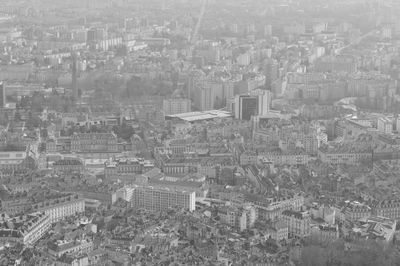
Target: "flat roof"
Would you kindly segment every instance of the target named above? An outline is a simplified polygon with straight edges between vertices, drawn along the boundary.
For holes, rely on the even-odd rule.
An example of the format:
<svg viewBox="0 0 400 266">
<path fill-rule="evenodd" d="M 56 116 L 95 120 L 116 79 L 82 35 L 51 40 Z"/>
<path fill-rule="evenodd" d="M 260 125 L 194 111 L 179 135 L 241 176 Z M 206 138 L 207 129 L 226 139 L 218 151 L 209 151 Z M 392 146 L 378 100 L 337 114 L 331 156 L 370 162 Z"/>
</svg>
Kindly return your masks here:
<svg viewBox="0 0 400 266">
<path fill-rule="evenodd" d="M 231 113 L 227 111 L 217 110 L 212 110 L 208 111 L 204 111 L 200 112 L 201 111 L 195 112 L 191 112 L 178 114 L 172 115 L 168 115 L 165 117 L 172 118 L 176 118 L 189 122 L 193 122 L 197 121 L 213 119 L 222 118 L 227 118 L 232 117 Z"/>
</svg>

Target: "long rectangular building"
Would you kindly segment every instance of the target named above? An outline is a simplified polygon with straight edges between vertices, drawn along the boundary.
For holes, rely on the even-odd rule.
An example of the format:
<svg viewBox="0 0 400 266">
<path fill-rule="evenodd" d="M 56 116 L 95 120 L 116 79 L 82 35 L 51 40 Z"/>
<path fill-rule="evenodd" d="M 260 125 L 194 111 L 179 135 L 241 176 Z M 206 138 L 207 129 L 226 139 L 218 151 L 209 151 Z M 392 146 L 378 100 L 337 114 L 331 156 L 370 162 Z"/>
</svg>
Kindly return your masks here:
<svg viewBox="0 0 400 266">
<path fill-rule="evenodd" d="M 180 207 L 187 210 L 191 211 L 195 211 L 195 191 L 190 192 L 184 191 L 172 190 L 164 188 L 160 188 L 149 186 L 136 186 L 133 191 L 131 201 L 132 205 L 139 208 L 142 208 L 153 211 L 158 211 L 165 210 L 172 207 Z"/>
<path fill-rule="evenodd" d="M 32 207 L 34 211 L 39 211 L 43 212 L 50 217 L 50 222 L 55 223 L 66 218 L 67 217 L 76 215 L 85 212 L 85 200 L 77 195 L 70 194 L 72 195 L 67 195 L 59 198 L 47 200 L 33 205 Z"/>
<path fill-rule="evenodd" d="M 71 137 L 71 152 L 80 153 L 114 153 L 118 152 L 118 144 L 116 135 L 111 133 L 81 133 L 75 134 Z"/>
</svg>

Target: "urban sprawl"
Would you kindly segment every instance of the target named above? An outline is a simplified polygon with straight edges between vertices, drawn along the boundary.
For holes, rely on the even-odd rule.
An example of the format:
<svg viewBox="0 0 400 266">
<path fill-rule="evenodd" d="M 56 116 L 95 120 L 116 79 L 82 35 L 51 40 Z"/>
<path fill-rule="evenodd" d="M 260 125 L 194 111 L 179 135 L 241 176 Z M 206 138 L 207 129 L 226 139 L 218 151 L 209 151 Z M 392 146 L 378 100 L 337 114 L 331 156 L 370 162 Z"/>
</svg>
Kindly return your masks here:
<svg viewBox="0 0 400 266">
<path fill-rule="evenodd" d="M 91 265 L 348 265 L 400 265 L 400 158 L 400 1 L 374 0 L 237 0 L 2 0 L 0 9 L 0 265 L 86 266 Z"/>
</svg>

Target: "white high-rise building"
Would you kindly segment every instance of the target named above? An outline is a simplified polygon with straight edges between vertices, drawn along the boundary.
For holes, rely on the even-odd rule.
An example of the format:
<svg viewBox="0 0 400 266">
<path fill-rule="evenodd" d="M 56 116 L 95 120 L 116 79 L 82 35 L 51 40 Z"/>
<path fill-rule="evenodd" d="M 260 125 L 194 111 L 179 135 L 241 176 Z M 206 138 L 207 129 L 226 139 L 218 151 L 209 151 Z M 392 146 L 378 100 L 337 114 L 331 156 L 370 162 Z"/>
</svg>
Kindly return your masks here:
<svg viewBox="0 0 400 266">
<path fill-rule="evenodd" d="M 254 92 L 258 94 L 258 114 L 259 116 L 263 116 L 268 114 L 270 109 L 271 93 L 270 91 L 266 90 L 256 90 L 258 91 Z"/>
<path fill-rule="evenodd" d="M 396 127 L 397 132 L 400 132 L 400 115 L 398 118 L 397 116 Z"/>
</svg>

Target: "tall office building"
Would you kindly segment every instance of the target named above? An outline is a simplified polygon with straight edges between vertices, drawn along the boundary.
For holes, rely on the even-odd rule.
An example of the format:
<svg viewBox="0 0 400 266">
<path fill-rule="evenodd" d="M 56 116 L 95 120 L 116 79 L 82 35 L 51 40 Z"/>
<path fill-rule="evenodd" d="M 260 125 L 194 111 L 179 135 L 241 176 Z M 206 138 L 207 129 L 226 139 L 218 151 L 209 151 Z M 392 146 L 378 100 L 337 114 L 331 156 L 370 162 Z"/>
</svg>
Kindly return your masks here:
<svg viewBox="0 0 400 266">
<path fill-rule="evenodd" d="M 0 84 L 0 108 L 4 108 L 6 103 L 6 97 L 5 90 L 6 92 L 5 84 L 6 83 L 2 82 Z"/>
<path fill-rule="evenodd" d="M 258 97 L 258 115 L 262 116 L 268 114 L 270 109 L 271 95 L 271 91 L 267 90 L 261 90 L 260 89 L 253 91 L 251 94 Z"/>
<path fill-rule="evenodd" d="M 163 188 L 159 188 L 148 186 L 138 186 L 133 190 L 131 201 L 132 205 L 138 208 L 143 208 L 147 210 L 156 211 L 166 210 L 172 207 L 179 207 L 191 211 L 195 211 L 195 192 L 179 191 L 172 190 Z"/>
<path fill-rule="evenodd" d="M 191 72 L 190 71 L 188 78 L 188 86 L 187 97 L 192 100 L 195 101 L 195 97 L 199 96 L 197 94 L 197 93 L 201 88 L 203 86 L 206 76 L 204 72 L 200 70 L 195 70 Z"/>
<path fill-rule="evenodd" d="M 222 82 L 215 80 L 208 79 L 203 81 L 202 85 L 195 91 L 194 95 L 194 101 L 197 108 L 201 111 L 206 111 L 210 110 L 223 108 L 227 102 L 224 102 L 224 90 Z"/>
<path fill-rule="evenodd" d="M 268 114 L 270 109 L 271 91 L 259 89 L 252 91 L 250 95 L 237 95 L 235 96 L 233 105 L 234 115 L 236 119 L 245 120 L 250 120 L 252 116 L 263 116 Z"/>
<path fill-rule="evenodd" d="M 238 95 L 236 96 L 235 97 L 234 107 L 235 113 L 235 117 L 236 119 L 245 120 L 250 120 L 252 116 L 254 116 L 258 114 L 258 96 L 242 95 Z"/>
</svg>

